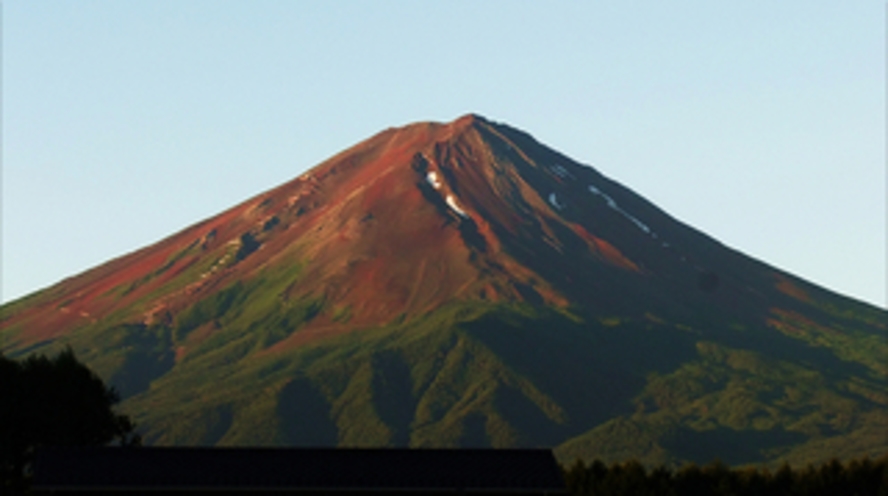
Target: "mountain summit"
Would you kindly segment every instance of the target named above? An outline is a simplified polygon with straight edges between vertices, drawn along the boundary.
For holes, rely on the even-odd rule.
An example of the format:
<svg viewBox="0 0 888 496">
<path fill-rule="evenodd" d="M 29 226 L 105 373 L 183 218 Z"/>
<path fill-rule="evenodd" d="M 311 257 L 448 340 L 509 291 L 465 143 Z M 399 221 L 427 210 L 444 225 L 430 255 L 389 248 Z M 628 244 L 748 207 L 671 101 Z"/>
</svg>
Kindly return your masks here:
<svg viewBox="0 0 888 496">
<path fill-rule="evenodd" d="M 561 457 L 639 458 L 650 463 L 721 460 L 733 463 L 822 460 L 829 457 L 884 453 L 887 422 L 886 312 L 835 294 L 734 251 L 673 218 L 632 191 L 509 126 L 469 114 L 448 124 L 420 123 L 386 130 L 331 158 L 297 178 L 156 243 L 2 307 L 0 334 L 4 351 L 17 356 L 67 345 L 124 394 L 126 411 L 137 418 L 148 443 L 171 445 L 554 446 Z"/>
</svg>

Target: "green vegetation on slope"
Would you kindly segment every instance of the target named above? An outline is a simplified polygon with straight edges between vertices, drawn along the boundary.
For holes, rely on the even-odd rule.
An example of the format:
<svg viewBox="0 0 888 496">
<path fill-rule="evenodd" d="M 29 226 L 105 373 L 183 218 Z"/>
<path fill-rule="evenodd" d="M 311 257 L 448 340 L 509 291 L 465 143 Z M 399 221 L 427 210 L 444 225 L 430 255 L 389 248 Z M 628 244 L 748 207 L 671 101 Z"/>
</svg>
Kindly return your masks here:
<svg viewBox="0 0 888 496">
<path fill-rule="evenodd" d="M 834 454 L 843 458 L 884 453 L 883 433 L 888 424 L 885 372 L 879 359 L 885 340 L 878 332 L 860 331 L 854 320 L 838 319 L 830 329 L 798 319 L 790 312 L 775 312 L 769 325 L 751 320 L 723 324 L 716 314 L 703 314 L 678 325 L 651 313 L 592 315 L 525 304 L 453 302 L 425 315 L 289 347 L 278 347 L 320 316 L 331 322 L 350 322 L 350 308 L 328 303 L 323 295 L 299 293 L 304 264 L 291 263 L 278 270 L 259 270 L 249 278 L 210 290 L 202 299 L 162 323 L 129 323 L 124 315 L 86 326 L 52 346 L 71 345 L 94 369 L 117 385 L 126 399 L 123 407 L 138 420 L 147 443 L 169 445 L 267 445 L 555 447 L 561 461 L 601 459 L 611 461 L 637 458 L 646 465 L 704 463 L 716 456 L 731 464 L 821 461 Z"/>
</svg>

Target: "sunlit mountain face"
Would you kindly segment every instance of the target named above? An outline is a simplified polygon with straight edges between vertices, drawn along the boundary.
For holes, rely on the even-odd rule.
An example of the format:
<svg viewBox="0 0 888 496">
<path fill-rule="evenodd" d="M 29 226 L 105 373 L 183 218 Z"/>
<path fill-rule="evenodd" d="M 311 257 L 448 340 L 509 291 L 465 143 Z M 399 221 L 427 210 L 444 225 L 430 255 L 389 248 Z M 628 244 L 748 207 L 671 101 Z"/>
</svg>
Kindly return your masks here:
<svg viewBox="0 0 888 496">
<path fill-rule="evenodd" d="M 53 352 L 67 345 L 124 395 L 123 410 L 137 420 L 148 445 L 229 445 L 494 447 L 550 446 L 564 462 L 577 457 L 619 460 L 635 457 L 647 463 L 707 462 L 717 457 L 729 463 L 810 462 L 888 452 L 888 312 L 831 292 L 737 252 L 673 218 L 634 192 L 509 126 L 470 114 L 448 124 L 420 123 L 384 131 L 344 151 L 293 180 L 157 242 L 0 308 L 0 345 L 9 356 Z"/>
</svg>

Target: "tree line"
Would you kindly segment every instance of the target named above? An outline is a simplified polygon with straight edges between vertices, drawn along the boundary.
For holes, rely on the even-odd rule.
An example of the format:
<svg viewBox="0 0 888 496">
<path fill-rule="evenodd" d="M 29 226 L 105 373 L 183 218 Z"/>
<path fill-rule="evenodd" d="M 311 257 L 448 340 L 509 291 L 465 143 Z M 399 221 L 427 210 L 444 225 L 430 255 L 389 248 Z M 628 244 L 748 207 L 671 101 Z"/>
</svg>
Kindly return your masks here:
<svg viewBox="0 0 888 496">
<path fill-rule="evenodd" d="M 833 459 L 819 466 L 810 465 L 795 470 L 785 463 L 773 472 L 766 468 L 731 468 L 718 460 L 703 467 L 691 463 L 675 471 L 662 466 L 648 470 L 638 461 L 632 460 L 608 466 L 599 460 L 586 465 L 579 459 L 571 468 L 563 468 L 565 482 L 572 495 L 615 496 L 834 496 L 838 495 L 857 496 L 888 496 L 888 454 L 874 460 L 867 458 L 851 460 L 845 463 Z"/>
</svg>

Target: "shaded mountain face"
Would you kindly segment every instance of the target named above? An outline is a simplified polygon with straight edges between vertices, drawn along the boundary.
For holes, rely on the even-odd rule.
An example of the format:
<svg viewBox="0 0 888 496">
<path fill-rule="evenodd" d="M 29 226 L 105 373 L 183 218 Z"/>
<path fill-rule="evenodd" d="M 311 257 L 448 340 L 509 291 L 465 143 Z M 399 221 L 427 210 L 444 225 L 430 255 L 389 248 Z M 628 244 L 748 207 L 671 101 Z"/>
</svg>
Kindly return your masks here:
<svg viewBox="0 0 888 496">
<path fill-rule="evenodd" d="M 14 355 L 51 351 L 66 345 L 123 393 L 125 410 L 138 420 L 147 442 L 165 445 L 464 446 L 553 446 L 561 457 L 639 458 L 652 464 L 720 459 L 732 463 L 803 461 L 881 453 L 888 449 L 887 312 L 830 292 L 738 253 L 676 220 L 625 187 L 539 143 L 522 131 L 469 114 L 449 124 L 421 123 L 385 131 L 333 157 L 299 177 L 161 241 L 2 307 L 0 330 L 4 352 Z"/>
</svg>

